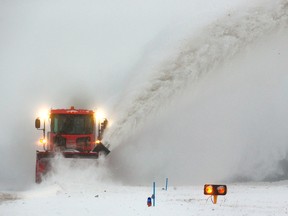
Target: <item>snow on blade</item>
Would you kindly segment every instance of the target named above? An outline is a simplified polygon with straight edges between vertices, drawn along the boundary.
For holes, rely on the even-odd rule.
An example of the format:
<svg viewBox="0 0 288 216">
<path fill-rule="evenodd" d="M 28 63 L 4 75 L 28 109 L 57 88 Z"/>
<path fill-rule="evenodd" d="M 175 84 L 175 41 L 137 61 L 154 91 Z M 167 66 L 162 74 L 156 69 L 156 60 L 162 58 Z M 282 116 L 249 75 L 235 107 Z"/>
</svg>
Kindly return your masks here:
<svg viewBox="0 0 288 216">
<path fill-rule="evenodd" d="M 61 155 L 57 155 L 55 158 L 51 159 L 51 170 L 47 174 L 47 176 L 43 176 L 44 181 L 40 184 L 48 185 L 55 184 L 59 185 L 67 190 L 84 189 L 88 184 L 92 187 L 99 187 L 106 184 L 111 183 L 110 173 L 106 166 L 104 157 L 100 157 L 98 160 L 92 159 L 75 159 L 65 158 Z"/>
</svg>

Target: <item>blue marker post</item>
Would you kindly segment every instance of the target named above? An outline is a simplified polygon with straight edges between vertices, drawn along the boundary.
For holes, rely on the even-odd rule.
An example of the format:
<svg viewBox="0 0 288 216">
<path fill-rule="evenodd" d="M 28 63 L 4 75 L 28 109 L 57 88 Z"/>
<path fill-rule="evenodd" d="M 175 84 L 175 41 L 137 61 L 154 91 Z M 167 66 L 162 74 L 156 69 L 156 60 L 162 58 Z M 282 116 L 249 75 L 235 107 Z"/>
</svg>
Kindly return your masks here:
<svg viewBox="0 0 288 216">
<path fill-rule="evenodd" d="M 155 208 L 155 182 L 153 182 L 153 193 L 152 197 L 153 201 L 153 205 Z"/>
<path fill-rule="evenodd" d="M 168 187 L 168 178 L 166 178 L 165 190 L 167 191 Z"/>
</svg>

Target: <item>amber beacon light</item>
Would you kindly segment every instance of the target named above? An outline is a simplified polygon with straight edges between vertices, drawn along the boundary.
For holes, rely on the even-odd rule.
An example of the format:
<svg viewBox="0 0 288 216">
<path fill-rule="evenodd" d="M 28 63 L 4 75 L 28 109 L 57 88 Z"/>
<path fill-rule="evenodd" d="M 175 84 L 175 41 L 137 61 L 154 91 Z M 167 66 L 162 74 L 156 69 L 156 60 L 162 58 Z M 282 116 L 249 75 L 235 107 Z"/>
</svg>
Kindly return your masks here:
<svg viewBox="0 0 288 216">
<path fill-rule="evenodd" d="M 227 186 L 225 185 L 219 185 L 209 184 L 205 184 L 204 187 L 204 193 L 205 195 L 209 195 L 213 196 L 213 203 L 215 204 L 217 203 L 217 199 L 218 195 L 226 195 L 227 191 Z"/>
</svg>

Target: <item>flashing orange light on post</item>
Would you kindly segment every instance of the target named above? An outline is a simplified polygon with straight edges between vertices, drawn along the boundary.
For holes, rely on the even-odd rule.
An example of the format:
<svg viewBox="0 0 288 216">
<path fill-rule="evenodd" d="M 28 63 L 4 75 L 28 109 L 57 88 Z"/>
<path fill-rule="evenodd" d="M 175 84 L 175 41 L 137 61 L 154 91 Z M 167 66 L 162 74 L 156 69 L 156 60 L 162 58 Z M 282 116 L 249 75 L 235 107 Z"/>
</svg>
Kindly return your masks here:
<svg viewBox="0 0 288 216">
<path fill-rule="evenodd" d="M 204 194 L 209 195 L 207 194 L 211 195 L 210 194 L 212 195 L 214 193 L 213 188 L 213 186 L 212 185 L 208 185 L 206 186 L 205 184 L 204 190 Z"/>
<path fill-rule="evenodd" d="M 213 196 L 213 203 L 216 204 L 217 202 L 217 196 L 220 195 L 226 195 L 227 191 L 227 186 L 225 185 L 217 185 L 209 184 L 205 184 L 204 187 L 204 193 L 205 195 L 209 195 Z"/>
<path fill-rule="evenodd" d="M 222 186 L 218 186 L 217 189 L 218 195 L 226 195 L 227 191 L 227 189 L 226 185 L 220 185 Z"/>
</svg>

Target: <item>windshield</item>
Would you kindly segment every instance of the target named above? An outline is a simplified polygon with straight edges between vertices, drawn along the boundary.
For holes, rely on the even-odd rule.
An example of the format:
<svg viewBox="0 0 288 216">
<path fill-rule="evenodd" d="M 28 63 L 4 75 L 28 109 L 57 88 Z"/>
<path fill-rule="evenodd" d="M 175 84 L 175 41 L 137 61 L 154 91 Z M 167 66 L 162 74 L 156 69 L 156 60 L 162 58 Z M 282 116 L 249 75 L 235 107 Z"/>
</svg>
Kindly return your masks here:
<svg viewBox="0 0 288 216">
<path fill-rule="evenodd" d="M 60 114 L 55 114 L 51 115 L 51 132 L 55 133 L 68 134 L 91 134 L 93 133 L 94 125 L 94 120 L 93 115 L 80 115 Z"/>
</svg>

